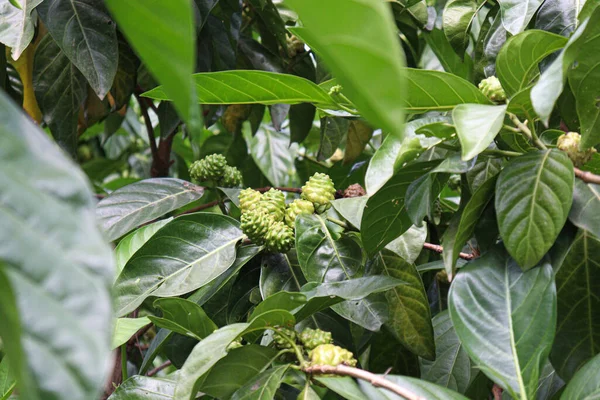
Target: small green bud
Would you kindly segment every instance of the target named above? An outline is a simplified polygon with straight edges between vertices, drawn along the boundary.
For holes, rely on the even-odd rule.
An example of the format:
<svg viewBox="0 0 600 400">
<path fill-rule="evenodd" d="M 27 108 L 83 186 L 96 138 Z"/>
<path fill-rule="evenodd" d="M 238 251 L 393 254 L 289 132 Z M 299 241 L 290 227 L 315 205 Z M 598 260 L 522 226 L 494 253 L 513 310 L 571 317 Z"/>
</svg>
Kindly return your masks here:
<svg viewBox="0 0 600 400">
<path fill-rule="evenodd" d="M 189 171 L 191 178 L 197 181 L 218 180 L 223 176 L 227 163 L 225 157 L 219 154 L 213 154 L 208 156 L 207 156 L 201 160 L 194 162 L 190 167 Z"/>
<path fill-rule="evenodd" d="M 336 190 L 333 182 L 328 175 L 321 173 L 315 173 L 306 183 L 302 188 L 301 198 L 309 201 L 313 203 L 316 212 L 320 214 L 324 212 L 331 207 L 331 201 L 334 200 Z"/>
<path fill-rule="evenodd" d="M 287 206 L 285 213 L 285 222 L 289 227 L 294 228 L 295 221 L 298 215 L 303 214 L 313 214 L 315 210 L 313 204 L 309 201 L 300 199 L 296 199 L 291 203 Z"/>
<path fill-rule="evenodd" d="M 492 76 L 482 80 L 479 84 L 479 88 L 482 93 L 491 100 L 495 102 L 506 102 L 506 93 L 502 87 L 500 82 L 496 76 Z"/>
<path fill-rule="evenodd" d="M 293 230 L 282 221 L 274 221 L 270 226 L 264 240 L 267 251 L 277 253 L 285 253 L 292 248 L 295 239 Z"/>
<path fill-rule="evenodd" d="M 236 167 L 226 166 L 222 180 L 223 187 L 237 187 L 242 185 L 242 175 L 240 171 Z"/>
<path fill-rule="evenodd" d="M 321 345 L 326 344 L 330 344 L 333 342 L 331 333 L 317 329 L 305 328 L 299 336 L 299 339 L 306 349 L 311 350 Z"/>
<path fill-rule="evenodd" d="M 283 335 L 288 338 L 294 342 L 296 342 L 297 338 L 297 334 L 296 334 L 295 330 L 286 328 L 279 327 L 278 330 L 274 331 L 273 340 L 277 348 L 282 349 L 288 349 L 292 348 L 292 345 Z"/>
<path fill-rule="evenodd" d="M 322 344 L 313 349 L 309 354 L 310 356 L 312 365 L 322 365 L 337 366 L 343 364 L 343 365 L 354 366 L 357 364 L 357 360 L 353 358 L 353 353 L 341 347 L 331 344 Z"/>
<path fill-rule="evenodd" d="M 558 148 L 566 153 L 573 163 L 575 167 L 581 167 L 590 160 L 597 151 L 592 147 L 582 151 L 580 147 L 581 138 L 581 134 L 574 132 L 569 132 L 558 137 L 557 146 Z"/>
</svg>

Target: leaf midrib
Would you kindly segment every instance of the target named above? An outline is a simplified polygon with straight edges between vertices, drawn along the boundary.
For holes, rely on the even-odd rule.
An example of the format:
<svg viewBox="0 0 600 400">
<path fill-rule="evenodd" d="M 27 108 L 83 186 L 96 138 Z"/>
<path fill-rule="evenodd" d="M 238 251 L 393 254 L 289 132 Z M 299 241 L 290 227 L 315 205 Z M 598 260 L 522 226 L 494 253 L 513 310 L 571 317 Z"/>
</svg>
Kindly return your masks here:
<svg viewBox="0 0 600 400">
<path fill-rule="evenodd" d="M 508 329 L 511 347 L 513 354 L 513 361 L 516 375 L 521 395 L 521 400 L 528 400 L 520 367 L 520 363 L 515 340 L 513 327 L 512 308 L 512 301 L 510 292 L 509 277 L 508 275 L 509 269 L 505 267 L 504 276 L 504 285 L 506 300 L 506 307 L 508 323 Z"/>
</svg>

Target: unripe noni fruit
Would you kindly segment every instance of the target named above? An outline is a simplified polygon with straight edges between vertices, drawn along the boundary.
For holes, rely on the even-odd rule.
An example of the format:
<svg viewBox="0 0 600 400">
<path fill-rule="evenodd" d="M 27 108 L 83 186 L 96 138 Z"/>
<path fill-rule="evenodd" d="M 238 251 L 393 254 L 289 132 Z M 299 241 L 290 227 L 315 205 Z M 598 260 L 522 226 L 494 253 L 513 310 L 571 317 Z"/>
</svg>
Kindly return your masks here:
<svg viewBox="0 0 600 400">
<path fill-rule="evenodd" d="M 491 100 L 495 102 L 502 102 L 506 101 L 506 94 L 504 90 L 501 85 L 500 81 L 494 76 L 492 76 L 483 80 L 479 84 L 479 88 L 482 93 Z"/>
<path fill-rule="evenodd" d="M 258 204 L 262 196 L 260 192 L 250 188 L 248 188 L 243 190 L 239 193 L 239 197 L 240 209 L 242 213 L 246 212 L 255 208 Z"/>
<path fill-rule="evenodd" d="M 294 231 L 282 221 L 274 221 L 270 226 L 268 231 L 264 239 L 267 251 L 277 253 L 285 253 L 291 249 L 294 243 Z"/>
<path fill-rule="evenodd" d="M 310 356 L 312 365 L 324 365 L 335 366 L 342 365 L 355 366 L 357 362 L 352 353 L 344 348 L 331 344 L 322 344 L 313 349 L 309 354 Z"/>
<path fill-rule="evenodd" d="M 333 340 L 332 339 L 332 333 L 328 332 L 317 329 L 305 328 L 299 336 L 299 340 L 304 346 L 307 350 L 311 350 L 321 345 L 326 344 L 331 344 Z"/>
<path fill-rule="evenodd" d="M 242 213 L 240 221 L 240 226 L 244 234 L 254 243 L 259 245 L 264 243 L 267 235 L 271 228 L 271 226 L 274 222 L 270 216 L 266 212 L 263 208 L 255 208 Z"/>
<path fill-rule="evenodd" d="M 315 210 L 313 204 L 309 201 L 300 199 L 296 199 L 291 203 L 287 206 L 285 213 L 285 222 L 289 227 L 294 228 L 295 221 L 298 215 L 303 214 L 313 214 Z"/>
<path fill-rule="evenodd" d="M 270 216 L 276 221 L 283 221 L 285 209 L 285 195 L 280 191 L 272 188 L 263 194 L 259 202 L 259 207 L 265 208 Z"/>
<path fill-rule="evenodd" d="M 198 181 L 217 180 L 223 176 L 227 163 L 225 157 L 219 154 L 213 154 L 208 156 L 207 156 L 201 160 L 194 162 L 191 166 L 189 171 L 192 178 Z"/>
<path fill-rule="evenodd" d="M 589 161 L 590 161 L 594 153 L 596 153 L 596 149 L 592 147 L 585 150 L 581 150 L 580 147 L 581 137 L 579 133 L 573 132 L 569 132 L 562 135 L 558 138 L 557 145 L 558 148 L 566 153 L 573 163 L 575 167 L 580 167 Z"/>
<path fill-rule="evenodd" d="M 302 199 L 307 200 L 313 203 L 316 212 L 320 214 L 324 212 L 331 207 L 331 201 L 334 200 L 336 191 L 332 180 L 328 175 L 321 173 L 315 173 L 306 183 L 302 188 L 302 193 L 301 195 Z"/>
<path fill-rule="evenodd" d="M 292 342 L 296 342 L 297 335 L 295 331 L 291 329 L 283 328 L 278 328 L 278 330 L 274 331 L 273 338 L 276 347 L 280 349 L 288 349 L 292 348 L 292 344 L 284 337 L 286 337 L 292 341 Z"/>
<path fill-rule="evenodd" d="M 237 187 L 242 185 L 242 175 L 240 171 L 236 167 L 226 166 L 222 180 L 223 187 Z"/>
</svg>

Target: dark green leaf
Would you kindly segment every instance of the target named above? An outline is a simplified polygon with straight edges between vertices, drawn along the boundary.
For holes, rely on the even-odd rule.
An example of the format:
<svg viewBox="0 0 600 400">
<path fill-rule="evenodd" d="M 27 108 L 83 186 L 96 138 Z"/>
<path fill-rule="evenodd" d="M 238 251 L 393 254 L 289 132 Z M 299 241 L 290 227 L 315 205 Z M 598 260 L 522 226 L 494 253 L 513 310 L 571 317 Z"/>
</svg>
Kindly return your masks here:
<svg viewBox="0 0 600 400">
<path fill-rule="evenodd" d="M 346 147 L 345 149 L 343 163 L 348 164 L 354 162 L 362 153 L 373 134 L 373 128 L 361 120 L 354 120 L 351 121 L 347 135 Z"/>
<path fill-rule="evenodd" d="M 438 197 L 448 180 L 449 175 L 445 173 L 428 173 L 411 183 L 407 190 L 406 197 L 406 209 L 413 224 L 417 225 L 421 225 L 426 216 L 432 216 L 435 209 L 435 203 Z"/>
<path fill-rule="evenodd" d="M 480 369 L 515 398 L 526 399 L 535 398 L 540 372 L 549 353 L 554 337 L 556 318 L 556 292 L 551 265 L 546 262 L 524 273 L 502 248 L 498 247 L 461 269 L 450 288 L 449 299 L 450 315 L 456 332 L 469 356 Z"/>
<path fill-rule="evenodd" d="M 590 183 L 586 183 L 580 180 L 576 180 L 573 195 L 573 203 L 569 215 L 569 220 L 575 225 L 580 228 L 588 231 L 594 235 L 600 238 L 600 185 Z"/>
<path fill-rule="evenodd" d="M 177 218 L 158 231 L 128 262 L 115 284 L 117 311 L 118 316 L 124 315 L 134 310 L 149 296 L 170 297 L 185 294 L 215 280 L 232 265 L 236 256 L 236 245 L 243 237 L 237 221 L 223 215 L 206 213 L 196 213 Z"/>
<path fill-rule="evenodd" d="M 348 119 L 336 117 L 326 117 L 321 120 L 321 139 L 319 147 L 319 151 L 317 157 L 320 162 L 331 157 L 338 148 L 343 139 L 349 131 L 350 123 Z"/>
<path fill-rule="evenodd" d="M 128 185 L 113 192 L 98 203 L 96 215 L 108 239 L 113 241 L 143 224 L 162 216 L 167 213 L 201 198 L 204 192 L 203 188 L 182 180 L 171 178 L 153 178 Z"/>
<path fill-rule="evenodd" d="M 467 80 L 471 80 L 472 70 L 472 62 L 468 54 L 463 52 L 461 57 L 457 54 L 442 31 L 438 29 L 435 29 L 425 34 L 425 38 L 427 43 L 431 48 L 439 61 L 446 72 Z"/>
<path fill-rule="evenodd" d="M 174 393 L 176 382 L 172 380 L 161 378 L 153 378 L 139 375 L 135 375 L 121 384 L 107 400 L 159 400 L 172 399 Z"/>
<path fill-rule="evenodd" d="M 473 168 L 465 174 L 472 193 L 478 190 L 481 185 L 493 176 L 500 172 L 503 162 L 501 159 L 489 157 L 478 157 L 477 161 Z"/>
<path fill-rule="evenodd" d="M 506 30 L 513 35 L 517 35 L 525 29 L 544 0 L 499 0 L 502 18 L 502 22 Z"/>
<path fill-rule="evenodd" d="M 117 70 L 113 84 L 110 91 L 115 103 L 114 108 L 118 110 L 127 105 L 136 85 L 137 73 L 140 64 L 139 60 L 129 45 L 124 39 L 123 37 L 119 36 L 118 41 L 118 49 L 119 53 Z"/>
<path fill-rule="evenodd" d="M 555 0 L 551 1 L 545 1 L 539 9 L 537 15 L 535 23 L 535 28 L 564 36 L 569 37 L 576 28 L 578 22 L 577 18 L 585 2 L 581 2 L 577 0 Z"/>
<path fill-rule="evenodd" d="M 464 55 L 469 41 L 469 31 L 472 23 L 480 6 L 483 1 L 465 0 L 449 0 L 444 7 L 442 24 L 444 33 L 457 54 Z"/>
<path fill-rule="evenodd" d="M 231 398 L 231 400 L 270 400 L 275 398 L 275 394 L 281 383 L 284 375 L 288 368 L 288 365 L 283 365 L 264 371 L 235 392 Z"/>
<path fill-rule="evenodd" d="M 249 318 L 251 320 L 268 311 L 275 310 L 279 310 L 292 311 L 304 305 L 307 301 L 307 297 L 305 294 L 296 292 L 278 292 L 267 298 L 263 301 L 254 309 Z"/>
<path fill-rule="evenodd" d="M 597 355 L 580 369 L 570 382 L 560 398 L 562 400 L 591 400 L 596 399 L 600 390 L 600 381 L 598 378 L 598 371 L 600 368 L 600 355 Z"/>
<path fill-rule="evenodd" d="M 502 127 L 507 106 L 505 105 L 496 105 L 496 106 L 472 104 L 464 104 L 456 106 L 452 114 L 454 123 L 456 127 L 456 131 L 461 144 L 463 160 L 470 160 L 475 157 L 490 145 Z"/>
<path fill-rule="evenodd" d="M 218 328 L 200 306 L 193 302 L 185 299 L 177 298 L 165 298 L 154 301 L 154 308 L 159 308 L 162 312 L 162 317 L 149 316 L 150 320 L 159 327 L 167 329 L 180 334 L 189 336 L 199 340 L 201 340 L 209 335 Z"/>
<path fill-rule="evenodd" d="M 565 223 L 572 204 L 574 179 L 573 166 L 566 153 L 556 150 L 534 152 L 512 159 L 501 172 L 496 187 L 495 204 L 499 229 L 507 250 L 516 260 L 525 271 L 536 265 L 553 244 Z"/>
<path fill-rule="evenodd" d="M 360 389 L 357 384 L 355 380 L 349 377 L 328 377 L 320 376 L 315 378 L 318 382 L 324 385 L 331 390 L 341 396 L 345 399 L 352 400 L 365 400 L 365 395 Z"/>
<path fill-rule="evenodd" d="M 309 103 L 300 103 L 302 104 L 291 105 L 289 113 L 291 143 L 302 143 L 309 133 L 313 126 L 313 122 L 316 112 L 315 106 Z"/>
<path fill-rule="evenodd" d="M 305 282 L 302 275 L 297 259 L 296 252 L 292 250 L 286 254 L 278 253 L 267 254 L 263 255 L 261 266 L 260 286 L 261 294 L 264 299 L 280 291 L 299 291 Z"/>
<path fill-rule="evenodd" d="M 117 71 L 118 54 L 118 45 L 115 25 L 110 18 L 103 3 L 92 0 L 48 0 L 43 2 L 36 8 L 49 32 L 67 57 L 78 68 L 88 81 L 96 94 L 102 99 L 110 90 Z"/>
<path fill-rule="evenodd" d="M 430 400 L 466 400 L 467 398 L 458 393 L 443 387 L 419 379 L 395 375 L 386 375 L 385 379 L 389 380 L 417 395 Z M 369 400 L 385 400 L 390 399 L 388 389 L 377 388 L 367 381 L 359 381 L 359 385 Z"/>
</svg>

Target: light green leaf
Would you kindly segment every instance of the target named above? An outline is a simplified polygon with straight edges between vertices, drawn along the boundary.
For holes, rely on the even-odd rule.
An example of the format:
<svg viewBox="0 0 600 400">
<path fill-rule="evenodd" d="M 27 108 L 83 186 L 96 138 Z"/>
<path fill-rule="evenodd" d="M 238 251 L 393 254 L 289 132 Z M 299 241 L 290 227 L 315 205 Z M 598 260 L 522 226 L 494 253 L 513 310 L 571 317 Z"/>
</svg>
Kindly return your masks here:
<svg viewBox="0 0 600 400">
<path fill-rule="evenodd" d="M 111 347 L 115 349 L 127 342 L 138 330 L 152 322 L 146 317 L 142 317 L 140 318 L 118 318 L 115 323 Z"/>
<path fill-rule="evenodd" d="M 537 267 L 524 272 L 519 267 L 506 253 L 502 248 L 498 247 L 461 269 L 450 288 L 449 299 L 449 311 L 456 332 L 465 349 L 473 361 L 485 374 L 510 393 L 513 398 L 534 400 L 541 370 L 549 353 L 554 337 L 556 321 L 556 291 L 551 264 L 544 262 Z"/>
<path fill-rule="evenodd" d="M 517 35 L 525 29 L 536 12 L 544 0 L 499 0 L 503 26 L 507 31 L 513 35 Z"/>
<path fill-rule="evenodd" d="M 583 366 L 577 373 L 569 383 L 560 398 L 562 400 L 592 400 L 597 399 L 600 392 L 600 381 L 598 378 L 598 372 L 600 369 L 600 355 L 597 355 Z"/>
<path fill-rule="evenodd" d="M 473 64 L 469 55 L 464 52 L 459 56 L 448 40 L 445 34 L 439 29 L 434 29 L 430 32 L 426 32 L 424 35 L 425 40 L 446 72 L 453 75 L 469 81 L 473 71 Z"/>
<path fill-rule="evenodd" d="M 580 180 L 576 180 L 573 195 L 573 203 L 569 215 L 569 219 L 573 224 L 582 229 L 589 231 L 595 236 L 600 237 L 600 185 L 590 183 L 586 183 Z"/>
<path fill-rule="evenodd" d="M 108 400 L 161 400 L 172 399 L 175 388 L 176 382 L 172 380 L 163 378 L 153 378 L 140 375 L 134 375 L 117 387 Z"/>
<path fill-rule="evenodd" d="M 507 107 L 506 105 L 497 105 L 495 106 L 471 104 L 457 105 L 452 114 L 457 134 L 461 144 L 462 150 L 462 160 L 469 160 L 475 157 L 490 145 L 502 127 Z"/>
<path fill-rule="evenodd" d="M 148 296 L 169 297 L 182 295 L 201 287 L 216 279 L 232 265 L 236 257 L 236 244 L 244 237 L 236 220 L 219 214 L 197 213 L 176 218 L 160 230 L 136 252 L 126 265 L 114 285 L 117 308 L 116 315 L 121 316 L 135 310 Z"/>
<path fill-rule="evenodd" d="M 7 357 L 4 357 L 0 362 L 0 399 L 5 399 L 9 398 L 13 391 L 16 385 L 16 382 L 10 371 L 9 361 Z"/>
<path fill-rule="evenodd" d="M 355 380 L 349 377 L 330 377 L 318 376 L 314 378 L 320 383 L 321 383 L 331 390 L 343 397 L 344 399 L 353 400 L 365 400 L 365 395 L 360 389 L 357 384 Z"/>
<path fill-rule="evenodd" d="M 288 365 L 283 365 L 264 371 L 235 392 L 231 398 L 231 400 L 270 400 L 275 398 L 275 394 L 283 379 L 285 373 L 289 367 Z"/>
<path fill-rule="evenodd" d="M 353 102 L 364 117 L 374 125 L 400 137 L 402 136 L 403 109 L 406 88 L 404 80 L 405 74 L 403 70 L 404 58 L 391 11 L 385 3 L 359 0 L 331 0 L 325 3 L 318 0 L 289 0 L 289 4 L 298 13 L 304 27 L 291 30 L 323 58 L 325 62 L 344 89 L 345 94 Z M 356 26 L 361 26 L 360 35 L 356 30 Z"/>
<path fill-rule="evenodd" d="M 485 2 L 480 0 L 476 1 L 472 0 L 451 0 L 446 3 L 443 11 L 442 26 L 447 39 L 458 55 L 464 55 L 469 41 L 469 30 L 479 8 Z"/>
<path fill-rule="evenodd" d="M 217 329 L 216 324 L 210 319 L 199 305 L 191 301 L 180 298 L 165 298 L 154 301 L 154 307 L 162 310 L 162 317 L 149 316 L 150 320 L 159 327 L 171 330 L 171 331 L 200 340 L 208 336 Z"/>
<path fill-rule="evenodd" d="M 201 198 L 204 192 L 203 188 L 185 181 L 173 178 L 153 178 L 128 185 L 113 192 L 98 203 L 96 210 L 97 217 L 108 239 L 113 241 L 143 224 L 162 216 L 167 213 Z"/>
<path fill-rule="evenodd" d="M 572 203 L 574 179 L 573 165 L 565 153 L 557 150 L 535 151 L 515 158 L 508 163 L 500 174 L 496 187 L 495 205 L 499 230 L 508 251 L 525 271 L 539 262 L 555 241 L 566 221 Z"/>
<path fill-rule="evenodd" d="M 194 19 L 193 3 L 188 0 L 155 1 L 149 2 L 145 0 L 133 0 L 125 3 L 120 0 L 107 0 L 106 4 L 119 25 L 120 31 L 124 33 L 127 39 L 153 76 L 162 84 L 163 91 L 174 101 L 174 105 L 178 113 L 187 124 L 192 132 L 201 132 L 201 117 L 199 108 L 196 101 L 196 86 L 192 77 L 196 62 L 196 29 Z"/>
<path fill-rule="evenodd" d="M 600 239 L 585 231 L 580 231 L 568 252 L 556 275 L 556 280 L 558 300 L 558 319 L 556 336 L 550 357 L 554 366 L 561 377 L 567 381 L 571 379 L 578 369 L 586 362 L 600 352 L 600 299 L 598 295 L 600 291 Z"/>
<path fill-rule="evenodd" d="M 345 219 L 358 229 L 360 229 L 362 215 L 368 198 L 367 196 L 362 196 L 358 197 L 347 198 L 337 199 L 331 202 L 335 210 Z"/>
<path fill-rule="evenodd" d="M 420 227 L 414 225 L 396 239 L 389 243 L 385 248 L 395 253 L 408 263 L 413 263 L 417 258 L 423 249 L 423 245 L 426 240 L 428 231 L 426 223 L 422 225 L 424 226 Z"/>
<path fill-rule="evenodd" d="M 538 65 L 544 58 L 565 46 L 568 40 L 562 36 L 539 30 L 530 30 L 509 38 L 502 47 L 496 59 L 496 72 L 504 90 L 511 99 L 518 92 L 527 87 L 536 79 L 540 72 L 539 71 Z"/>
<path fill-rule="evenodd" d="M 411 392 L 427 400 L 467 400 L 467 398 L 451 390 L 426 381 L 415 378 L 395 375 L 386 375 L 385 379 L 389 380 Z M 366 395 L 369 400 L 383 400 L 400 399 L 400 397 L 393 395 L 386 389 L 374 387 L 372 384 L 366 381 L 359 380 L 359 386 Z"/>
<path fill-rule="evenodd" d="M 5 1 L 0 4 L 0 18 L 3 22 L 0 28 L 0 42 L 6 46 L 11 48 L 11 56 L 16 61 L 33 39 L 35 27 L 31 14 L 35 7 L 40 4 L 43 0 L 20 0 L 20 8 L 16 6 L 9 1 Z"/>
</svg>

